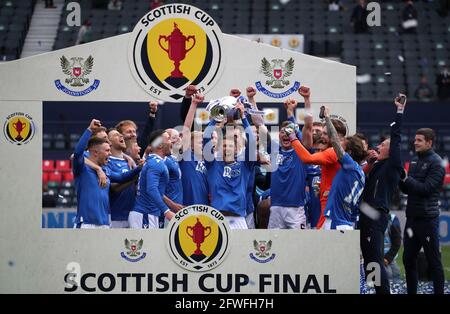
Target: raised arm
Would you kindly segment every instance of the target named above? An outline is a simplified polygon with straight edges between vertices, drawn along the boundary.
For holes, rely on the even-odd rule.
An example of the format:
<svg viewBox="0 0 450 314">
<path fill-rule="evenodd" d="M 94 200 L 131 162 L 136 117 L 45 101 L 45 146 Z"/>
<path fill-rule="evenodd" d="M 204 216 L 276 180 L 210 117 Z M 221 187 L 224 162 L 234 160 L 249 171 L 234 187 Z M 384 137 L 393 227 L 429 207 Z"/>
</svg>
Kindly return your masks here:
<svg viewBox="0 0 450 314">
<path fill-rule="evenodd" d="M 294 112 L 298 104 L 298 101 L 293 98 L 287 98 L 284 103 L 287 113 L 287 117 L 288 121 L 289 121 L 297 125 L 298 125 L 295 117 Z M 296 136 L 301 142 L 302 138 L 302 134 L 299 129 L 300 128 L 296 128 Z"/>
<path fill-rule="evenodd" d="M 153 100 L 149 102 L 149 106 L 150 110 L 146 123 L 142 132 L 139 136 L 138 139 L 138 144 L 142 149 L 140 153 L 140 157 L 144 156 L 145 149 L 148 145 L 148 137 L 150 133 L 154 130 L 155 126 L 156 117 L 158 108 L 158 102 Z"/>
<path fill-rule="evenodd" d="M 304 125 L 302 129 L 302 141 L 306 148 L 311 148 L 313 145 L 313 132 L 312 134 L 313 118 L 311 112 L 311 108 L 310 97 L 311 93 L 309 88 L 305 86 L 301 86 L 298 91 L 300 95 L 304 98 L 304 104 L 305 112 Z"/>
<path fill-rule="evenodd" d="M 210 121 L 204 132 L 203 137 L 203 154 L 204 158 L 205 166 L 208 166 L 214 159 L 214 149 L 212 144 L 211 141 L 212 134 L 216 128 L 217 121 L 213 120 L 210 120 Z"/>
<path fill-rule="evenodd" d="M 402 94 L 398 94 L 400 95 L 394 101 L 397 110 L 394 122 L 389 126 L 391 127 L 390 132 L 390 138 L 389 157 L 388 161 L 391 167 L 400 169 L 402 167 L 400 150 L 401 136 L 401 130 L 403 114 L 406 104 L 406 96 Z M 404 96 L 404 103 L 401 102 L 400 96 Z"/>
<path fill-rule="evenodd" d="M 250 86 L 246 88 L 246 91 L 247 97 L 253 109 L 258 110 L 260 109 L 258 108 L 255 100 L 256 90 L 254 87 Z M 254 125 L 259 127 L 263 125 L 264 125 L 264 117 L 260 115 L 252 114 L 254 115 L 250 115 L 253 123 Z"/>
<path fill-rule="evenodd" d="M 186 88 L 185 92 L 185 96 L 183 98 L 181 105 L 180 115 L 181 121 L 185 121 L 191 104 L 191 99 L 193 94 L 197 93 L 197 89 L 195 85 L 190 85 Z"/>
<path fill-rule="evenodd" d="M 101 123 L 99 120 L 93 119 L 92 119 L 88 128 L 86 129 L 75 147 L 75 149 L 73 157 L 73 171 L 74 175 L 76 175 L 80 174 L 85 162 L 84 156 L 84 152 L 88 144 L 88 142 L 93 133 L 97 128 L 101 127 Z"/>
<path fill-rule="evenodd" d="M 338 160 L 342 159 L 345 153 L 345 152 L 341 145 L 339 137 L 335 128 L 331 121 L 331 119 L 329 115 L 329 111 L 330 111 L 328 107 L 325 107 L 325 111 L 324 112 L 325 116 L 325 120 L 327 128 L 327 130 L 329 134 L 330 141 L 333 148 L 336 153 Z"/>
<path fill-rule="evenodd" d="M 204 101 L 204 97 L 202 93 L 198 93 L 191 97 L 191 104 L 187 113 L 182 133 L 182 148 L 183 154 L 190 146 L 191 140 L 190 132 L 194 120 L 195 114 L 198 104 Z"/>
<path fill-rule="evenodd" d="M 246 117 L 243 104 L 239 103 L 237 103 L 235 107 L 240 111 L 241 120 L 245 131 L 247 141 L 246 142 L 246 160 L 251 161 L 256 161 L 256 140 L 247 118 Z"/>
</svg>

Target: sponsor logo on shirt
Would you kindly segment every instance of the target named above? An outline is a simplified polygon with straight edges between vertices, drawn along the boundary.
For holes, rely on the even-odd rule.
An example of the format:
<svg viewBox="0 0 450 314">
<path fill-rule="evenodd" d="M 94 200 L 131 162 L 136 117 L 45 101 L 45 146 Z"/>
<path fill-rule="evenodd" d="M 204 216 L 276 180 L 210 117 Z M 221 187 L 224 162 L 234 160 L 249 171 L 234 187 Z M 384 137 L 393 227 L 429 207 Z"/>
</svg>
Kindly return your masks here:
<svg viewBox="0 0 450 314">
<path fill-rule="evenodd" d="M 241 174 L 241 170 L 239 169 L 232 169 L 231 167 L 227 166 L 224 167 L 223 177 L 231 178 L 235 178 L 240 176 Z"/>
</svg>

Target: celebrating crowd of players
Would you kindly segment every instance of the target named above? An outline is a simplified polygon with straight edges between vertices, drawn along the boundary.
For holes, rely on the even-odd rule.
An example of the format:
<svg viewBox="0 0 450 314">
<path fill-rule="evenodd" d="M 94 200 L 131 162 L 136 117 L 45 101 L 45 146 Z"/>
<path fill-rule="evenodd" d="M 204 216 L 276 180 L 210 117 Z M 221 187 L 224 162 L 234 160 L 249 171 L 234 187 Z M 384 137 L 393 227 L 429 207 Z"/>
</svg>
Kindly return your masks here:
<svg viewBox="0 0 450 314">
<path fill-rule="evenodd" d="M 435 267 L 435 292 L 443 291 L 443 274 L 440 259 L 438 234 L 435 218 L 440 214 L 432 212 L 434 204 L 422 200 L 442 187 L 445 170 L 438 169 L 440 157 L 432 151 L 434 132 L 430 129 L 418 129 L 415 142 L 420 164 L 422 151 L 434 166 L 431 174 L 422 172 L 417 177 L 409 176 L 403 168 L 400 158 L 401 125 L 407 98 L 401 95 L 394 100 L 396 112 L 390 136 L 375 149 L 368 149 L 367 140 L 361 133 L 348 137 L 346 127 L 340 120 L 330 118 L 330 108 L 324 106 L 319 121 L 314 121 L 310 109 L 310 89 L 302 86 L 298 92 L 303 97 L 306 115 L 300 126 L 294 115 L 298 102 L 291 97 L 284 102 L 289 120 L 281 124 L 277 139 L 272 138 L 262 116 L 251 112 L 248 108 L 258 109 L 255 100 L 256 91 L 252 86 L 246 89 L 246 97 L 241 96 L 239 90 L 233 89 L 229 96 L 209 102 L 208 109 L 225 102 L 233 105 L 233 116 L 218 117 L 211 114 L 209 125 L 203 130 L 194 120 L 197 107 L 205 98 L 193 86 L 188 86 L 182 102 L 181 114 L 184 121 L 183 127 L 178 129 L 153 130 L 158 113 L 158 102 L 150 101 L 150 112 L 144 128 L 138 137 L 136 124 L 129 120 L 119 122 L 114 128 L 105 129 L 99 120 L 93 119 L 77 144 L 73 158 L 73 164 L 78 200 L 76 228 L 163 228 L 176 212 L 189 205 L 207 204 L 221 211 L 232 229 L 265 228 L 274 229 L 333 229 L 344 230 L 361 229 L 361 247 L 365 266 L 372 262 L 384 265 L 383 246 L 384 233 L 387 227 L 392 195 L 398 186 L 408 195 L 407 224 L 417 232 L 414 239 L 405 240 L 405 248 L 408 289 L 417 289 L 417 272 L 414 265 L 419 250 L 423 246 L 428 259 Z M 385 270 L 381 266 L 381 284 L 376 287 L 378 293 L 389 293 L 389 284 Z M 414 209 L 423 205 L 432 209 Z M 412 165 L 410 171 L 420 172 Z M 358 210 L 364 206 L 371 211 Z"/>
</svg>

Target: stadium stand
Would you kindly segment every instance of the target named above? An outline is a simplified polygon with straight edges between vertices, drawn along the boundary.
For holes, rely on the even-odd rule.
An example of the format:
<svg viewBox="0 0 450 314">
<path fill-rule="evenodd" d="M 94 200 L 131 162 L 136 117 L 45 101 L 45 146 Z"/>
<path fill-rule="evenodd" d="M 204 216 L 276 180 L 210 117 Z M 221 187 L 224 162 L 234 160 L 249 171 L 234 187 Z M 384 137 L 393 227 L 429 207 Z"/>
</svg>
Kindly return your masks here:
<svg viewBox="0 0 450 314">
<path fill-rule="evenodd" d="M 31 18 L 36 1 L 22 1 L 0 0 L 0 61 L 10 61 L 19 58 L 30 23 Z"/>
<path fill-rule="evenodd" d="M 400 91 L 407 95 L 410 102 L 416 99 L 415 91 L 423 77 L 427 80 L 433 94 L 437 95 L 436 76 L 444 66 L 450 66 L 450 16 L 443 17 L 438 14 L 435 2 L 415 1 L 414 5 L 419 12 L 417 33 L 406 34 L 401 31 L 401 16 L 404 5 L 402 1 L 380 1 L 381 8 L 381 26 L 370 27 L 367 34 L 354 34 L 350 21 L 351 12 L 356 2 L 348 0 L 340 1 L 341 11 L 328 11 L 328 1 L 289 1 L 285 3 L 278 0 L 226 0 L 186 0 L 181 2 L 196 6 L 209 13 L 217 22 L 224 33 L 237 34 L 273 34 L 296 33 L 305 34 L 305 53 L 332 58 L 357 66 L 357 75 L 371 75 L 367 83 L 357 85 L 358 112 L 367 106 L 375 105 L 367 102 L 391 101 L 393 96 Z M 108 0 L 79 0 L 82 11 L 82 22 L 90 20 L 92 31 L 90 40 L 96 40 L 132 31 L 136 22 L 144 13 L 149 11 L 151 1 L 123 1 L 122 10 L 107 10 Z M 43 133 L 44 159 L 47 151 L 49 159 L 43 162 L 43 185 L 48 197 L 60 195 L 61 184 L 71 180 L 70 163 L 67 159 L 80 137 L 80 130 L 75 127 L 62 131 L 52 129 Z M 36 0 L 22 1 L 0 0 L 0 62 L 19 58 L 29 26 Z M 74 46 L 80 27 L 68 27 L 66 21 L 68 11 L 62 10 L 53 50 Z M 370 146 L 375 146 L 387 132 L 384 118 L 375 123 L 358 114 L 358 130 L 368 135 Z M 427 126 L 436 128 L 438 137 L 435 150 L 442 156 L 450 156 L 450 128 L 440 121 L 430 121 Z M 415 130 L 423 125 L 412 123 L 407 125 L 401 144 L 402 156 L 405 161 L 412 159 L 414 148 L 412 142 Z M 450 190 L 444 190 L 441 195 L 444 209 L 450 210 Z M 73 204 L 73 195 L 69 195 L 64 202 L 56 198 L 51 202 L 65 206 Z M 450 172 L 447 168 L 446 183 L 450 183 Z M 166 0 L 165 4 L 180 2 L 176 0 Z M 423 105 L 430 106 L 431 102 Z"/>
</svg>

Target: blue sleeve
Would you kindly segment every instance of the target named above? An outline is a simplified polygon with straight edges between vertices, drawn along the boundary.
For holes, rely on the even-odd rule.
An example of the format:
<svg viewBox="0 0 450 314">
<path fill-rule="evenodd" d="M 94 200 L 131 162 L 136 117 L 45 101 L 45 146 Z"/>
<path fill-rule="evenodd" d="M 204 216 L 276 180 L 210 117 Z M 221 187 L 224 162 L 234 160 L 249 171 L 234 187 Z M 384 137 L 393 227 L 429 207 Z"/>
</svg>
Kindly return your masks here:
<svg viewBox="0 0 450 314">
<path fill-rule="evenodd" d="M 339 162 L 344 170 L 352 169 L 354 167 L 355 163 L 355 162 L 348 153 L 345 153 L 343 157 Z"/>
<path fill-rule="evenodd" d="M 256 146 L 255 144 L 252 151 L 250 148 L 250 143 L 252 143 L 256 144 L 256 140 L 252 130 L 251 129 L 247 117 L 242 118 L 243 128 L 244 126 L 247 141 L 246 143 L 245 154 L 246 160 L 253 163 L 257 160 L 256 151 Z"/>
<path fill-rule="evenodd" d="M 218 123 L 214 119 L 209 122 L 209 123 L 204 132 L 203 144 L 204 158 L 205 166 L 209 166 L 213 160 L 209 157 L 214 157 L 214 153 L 212 145 L 208 143 L 211 141 L 212 134 L 215 129 L 215 125 Z M 208 146 L 206 145 L 211 145 L 211 149 L 209 152 L 206 150 Z M 206 156 L 205 153 L 207 153 L 211 154 L 210 156 Z"/>
<path fill-rule="evenodd" d="M 167 206 L 164 202 L 162 196 L 159 191 L 159 181 L 162 174 L 163 169 L 159 166 L 157 167 L 151 167 L 148 169 L 147 176 L 147 194 L 149 197 L 152 203 L 154 203 L 160 210 L 162 215 L 168 208 Z"/>
<path fill-rule="evenodd" d="M 88 129 L 86 129 L 76 145 L 74 153 L 73 166 L 73 172 L 75 176 L 80 174 L 84 165 L 84 152 L 87 146 L 89 140 L 92 135 L 92 132 Z"/>
<path fill-rule="evenodd" d="M 288 121 L 289 121 L 293 123 L 298 125 L 297 121 L 296 120 L 295 116 L 290 116 L 288 117 Z M 299 130 L 296 134 L 298 139 L 301 141 L 302 141 L 302 133 L 300 129 Z"/>
<path fill-rule="evenodd" d="M 124 173 L 111 172 L 109 176 L 112 183 L 124 183 L 131 180 L 141 171 L 141 167 L 137 167 L 132 170 Z"/>
</svg>

